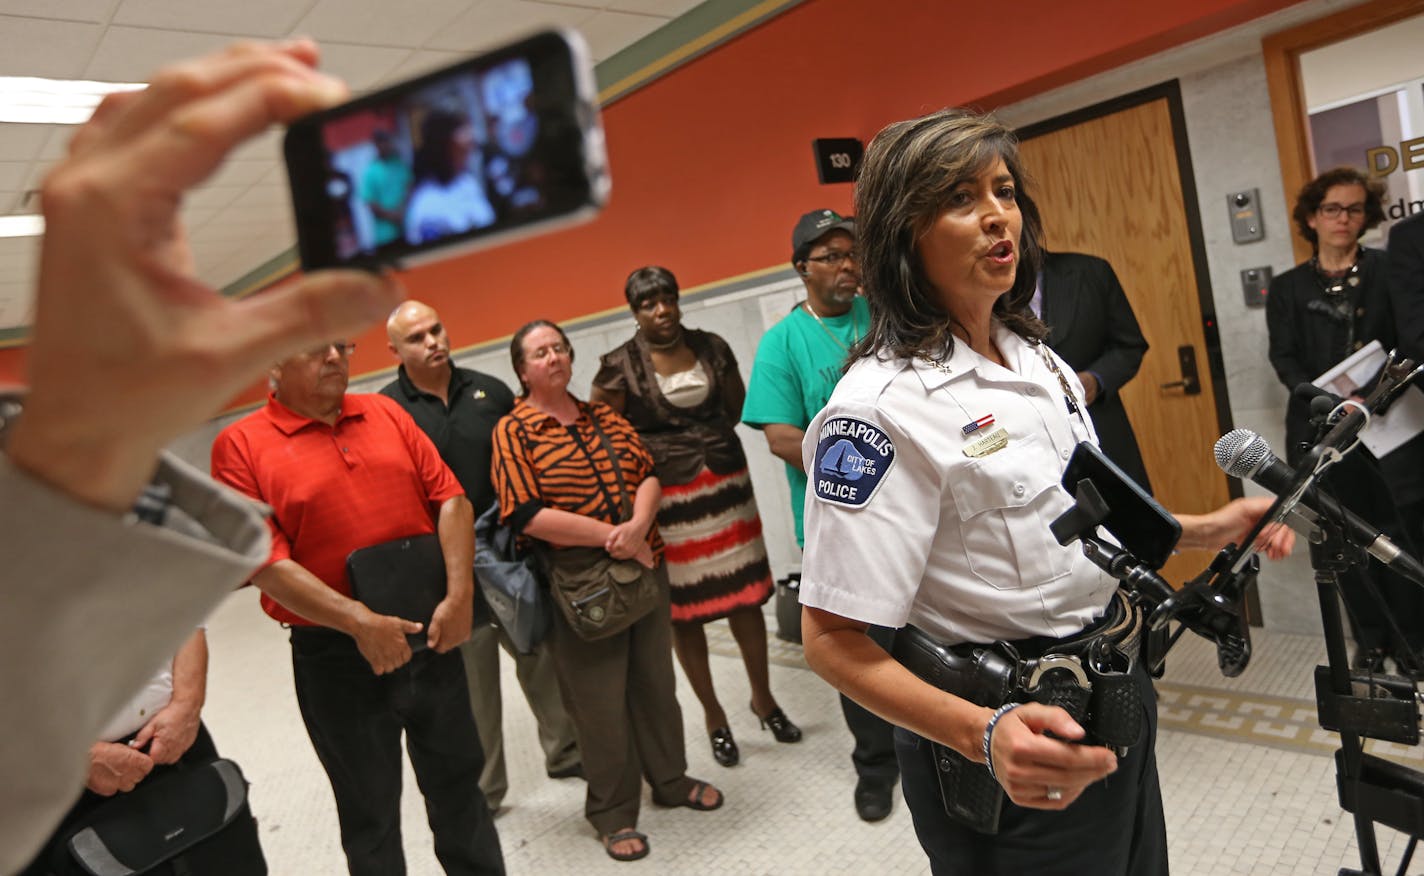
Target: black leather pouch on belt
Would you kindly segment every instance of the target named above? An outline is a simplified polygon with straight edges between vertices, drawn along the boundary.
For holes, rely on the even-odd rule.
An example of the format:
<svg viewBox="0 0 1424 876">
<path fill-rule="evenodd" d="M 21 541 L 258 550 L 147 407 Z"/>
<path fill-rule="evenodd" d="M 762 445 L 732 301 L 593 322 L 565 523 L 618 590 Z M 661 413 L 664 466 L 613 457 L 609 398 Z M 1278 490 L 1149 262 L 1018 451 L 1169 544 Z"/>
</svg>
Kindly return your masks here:
<svg viewBox="0 0 1424 876">
<path fill-rule="evenodd" d="M 1117 651 L 1109 651 L 1109 657 L 1089 660 L 1086 669 L 1092 687 L 1089 722 L 1085 725 L 1094 741 L 1115 749 L 1120 756 L 1131 746 L 1139 741 L 1143 724 L 1143 706 L 1139 684 L 1134 675 L 1134 661 Z"/>
<path fill-rule="evenodd" d="M 982 706 L 996 707 L 1006 701 L 1015 687 L 1018 661 L 1015 654 L 981 646 L 947 649 L 913 626 L 905 626 L 895 637 L 892 655 L 920 678 L 940 689 Z M 952 748 L 930 741 L 946 815 L 960 825 L 984 834 L 996 834 L 1004 796 L 1003 789 L 983 765 L 970 760 Z"/>
<path fill-rule="evenodd" d="M 1106 641 L 1099 640 L 1092 653 L 1079 656 L 1050 654 L 1029 663 L 1034 668 L 1024 689 L 1017 692 L 1017 698 L 1062 708 L 1085 729 L 1085 734 L 1078 744 L 1110 746 L 1120 756 L 1137 741 L 1141 732 L 1143 713 L 1140 689 L 1134 676 L 1134 660 L 1115 649 Z"/>
</svg>

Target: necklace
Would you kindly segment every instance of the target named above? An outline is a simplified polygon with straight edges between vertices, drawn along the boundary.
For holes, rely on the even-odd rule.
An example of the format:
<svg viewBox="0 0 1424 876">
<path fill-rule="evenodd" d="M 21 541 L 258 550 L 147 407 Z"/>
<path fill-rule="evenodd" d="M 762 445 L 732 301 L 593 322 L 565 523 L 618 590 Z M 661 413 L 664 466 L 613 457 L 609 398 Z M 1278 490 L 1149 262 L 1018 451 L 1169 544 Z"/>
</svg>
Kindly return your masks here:
<svg viewBox="0 0 1424 876">
<path fill-rule="evenodd" d="M 677 335 L 670 341 L 660 343 L 654 341 L 645 334 L 643 336 L 645 341 L 650 349 L 660 351 L 668 351 L 673 349 L 682 343 L 682 331 L 680 326 Z"/>
<path fill-rule="evenodd" d="M 830 329 L 807 300 L 801 305 L 813 318 L 825 333 L 844 351 L 849 352 L 849 346 L 834 333 Z M 851 322 L 851 344 L 857 343 L 860 339 L 859 328 L 855 318 L 853 307 L 850 312 Z"/>
<path fill-rule="evenodd" d="M 1328 296 L 1335 298 L 1342 296 L 1347 287 L 1358 287 L 1361 281 L 1359 276 L 1361 248 L 1357 246 L 1355 251 L 1354 260 L 1349 267 L 1339 272 L 1327 271 L 1320 263 L 1318 253 L 1311 258 L 1311 264 L 1324 293 Z"/>
</svg>

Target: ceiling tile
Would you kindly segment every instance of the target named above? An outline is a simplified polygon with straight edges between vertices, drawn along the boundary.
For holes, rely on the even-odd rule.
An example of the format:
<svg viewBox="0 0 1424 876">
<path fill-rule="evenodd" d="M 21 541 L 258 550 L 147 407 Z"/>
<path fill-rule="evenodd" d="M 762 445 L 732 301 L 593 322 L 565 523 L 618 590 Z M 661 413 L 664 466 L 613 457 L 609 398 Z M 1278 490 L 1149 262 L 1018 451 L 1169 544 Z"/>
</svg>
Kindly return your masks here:
<svg viewBox="0 0 1424 876">
<path fill-rule="evenodd" d="M 285 210 L 290 209 L 291 201 L 289 191 L 285 184 L 280 185 L 270 184 L 259 184 L 253 186 L 232 202 L 231 206 L 237 208 L 260 207 L 278 207 Z"/>
<path fill-rule="evenodd" d="M 629 12 L 660 16 L 669 19 L 677 17 L 701 4 L 702 0 L 613 0 L 606 6 L 610 11 Z"/>
<path fill-rule="evenodd" d="M 46 142 L 39 154 L 40 159 L 51 161 L 58 160 L 67 156 L 69 143 L 77 129 L 77 126 L 69 125 L 45 125 L 36 127 L 41 127 L 49 130 L 49 134 Z"/>
<path fill-rule="evenodd" d="M 363 91 L 369 89 L 410 56 L 410 49 L 325 42 L 321 46 L 320 68 L 325 72 L 343 79 L 353 91 Z"/>
<path fill-rule="evenodd" d="M 275 205 L 239 206 L 235 204 L 224 208 L 214 222 L 232 226 L 267 225 L 274 225 L 284 220 L 288 211 L 286 207 Z"/>
<path fill-rule="evenodd" d="M 118 0 L 0 0 L 0 15 L 13 15 L 73 21 L 102 23 L 107 22 Z"/>
<path fill-rule="evenodd" d="M 16 75 L 58 78 L 79 78 L 84 71 L 103 29 L 95 24 L 4 16 L 0 16 L 0 75 Z"/>
<path fill-rule="evenodd" d="M 209 185 L 186 193 L 183 202 L 186 207 L 205 208 L 211 208 L 215 209 L 227 206 L 246 190 L 240 186 L 215 186 Z"/>
<path fill-rule="evenodd" d="M 245 188 L 262 178 L 272 163 L 271 159 L 264 161 L 241 161 L 231 160 L 223 162 L 216 173 L 207 179 L 205 187 L 222 188 L 240 187 Z"/>
<path fill-rule="evenodd" d="M 250 140 L 230 153 L 228 159 L 219 171 L 221 173 L 232 165 L 258 165 L 260 169 L 253 171 L 252 182 L 261 178 L 273 167 L 283 163 L 281 140 L 283 129 L 275 129 L 270 135 L 261 135 L 256 139 Z"/>
<path fill-rule="evenodd" d="M 48 133 L 47 126 L 18 124 L 0 124 L 0 161 L 29 161 L 36 157 L 44 146 Z"/>
<path fill-rule="evenodd" d="M 411 54 L 406 60 L 399 64 L 377 83 L 376 86 L 393 84 L 442 67 L 451 65 L 469 57 L 469 53 L 420 50 Z"/>
<path fill-rule="evenodd" d="M 289 0 L 242 0 L 238 2 L 175 2 L 171 0 L 123 0 L 112 18 L 114 24 L 186 31 L 204 32 L 267 38 L 285 35 L 302 15 L 306 3 L 294 3 Z"/>
<path fill-rule="evenodd" d="M 578 28 L 588 43 L 590 52 L 596 62 L 612 56 L 667 23 L 666 19 L 642 15 L 606 11 L 599 13 Z"/>
<path fill-rule="evenodd" d="M 0 280 L 0 282 L 27 282 L 32 278 L 38 258 L 39 247 L 37 238 L 5 238 L 0 240 Z"/>
<path fill-rule="evenodd" d="M 26 326 L 30 323 L 32 314 L 34 290 L 32 284 L 18 283 L 0 283 L 0 328 L 10 328 Z"/>
<path fill-rule="evenodd" d="M 442 30 L 426 44 L 426 48 L 469 53 L 495 46 L 538 30 L 559 26 L 578 27 L 598 13 L 594 10 L 580 7 L 552 5 L 521 0 L 483 0 Z"/>
<path fill-rule="evenodd" d="M 471 6 L 470 0 L 409 0 L 402 2 L 387 0 L 319 0 L 309 13 L 297 23 L 293 32 L 311 36 L 319 41 L 331 41 L 378 46 L 420 47 Z"/>
<path fill-rule="evenodd" d="M 190 230 L 202 227 L 207 222 L 220 213 L 220 208 L 199 206 L 187 201 L 181 212 L 181 219 L 184 227 Z"/>
<path fill-rule="evenodd" d="M 215 34 L 118 26 L 109 26 L 104 33 L 83 75 L 87 78 L 112 81 L 146 82 L 159 67 L 181 60 L 203 55 L 224 47 L 234 41 L 231 36 Z"/>
<path fill-rule="evenodd" d="M 23 184 L 28 175 L 29 163 L 21 161 L 0 161 L 0 191 L 9 192 L 22 192 Z"/>
<path fill-rule="evenodd" d="M 41 189 L 46 176 L 56 162 L 36 160 L 30 163 L 28 174 L 23 186 L 23 191 L 37 191 Z"/>
</svg>

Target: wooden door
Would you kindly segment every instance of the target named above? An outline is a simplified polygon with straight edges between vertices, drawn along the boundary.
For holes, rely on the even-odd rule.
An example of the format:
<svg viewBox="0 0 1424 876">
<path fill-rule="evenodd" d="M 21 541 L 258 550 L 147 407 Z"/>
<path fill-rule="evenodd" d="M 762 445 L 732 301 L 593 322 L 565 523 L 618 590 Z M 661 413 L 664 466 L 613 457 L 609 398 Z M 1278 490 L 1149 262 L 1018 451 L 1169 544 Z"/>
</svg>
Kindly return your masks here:
<svg viewBox="0 0 1424 876">
<path fill-rule="evenodd" d="M 1213 461 L 1213 443 L 1229 425 L 1229 415 L 1217 397 L 1225 388 L 1214 385 L 1213 372 L 1221 374 L 1219 350 L 1207 347 L 1198 270 L 1193 258 L 1193 219 L 1187 210 L 1173 124 L 1172 93 L 1103 114 L 1081 113 L 1067 127 L 1049 123 L 1023 132 L 1022 153 L 1043 218 L 1049 250 L 1091 253 L 1109 261 L 1118 275 L 1151 347 L 1137 376 L 1121 391 L 1157 499 L 1174 512 L 1201 513 L 1229 500 L 1229 481 Z M 1203 552 L 1183 552 L 1169 561 L 1162 574 L 1176 587 L 1206 567 L 1212 556 Z M 1188 395 L 1180 388 L 1162 388 L 1182 379 L 1178 349 L 1187 344 L 1195 350 L 1201 394 Z"/>
</svg>

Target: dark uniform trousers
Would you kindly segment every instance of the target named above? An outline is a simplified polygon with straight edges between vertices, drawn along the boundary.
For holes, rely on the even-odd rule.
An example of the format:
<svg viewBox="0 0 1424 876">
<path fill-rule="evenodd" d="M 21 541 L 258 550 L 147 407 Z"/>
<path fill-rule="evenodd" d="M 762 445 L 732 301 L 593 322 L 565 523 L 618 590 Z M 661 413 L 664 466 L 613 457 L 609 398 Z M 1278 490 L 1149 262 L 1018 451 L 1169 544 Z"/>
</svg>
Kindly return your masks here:
<svg viewBox="0 0 1424 876">
<path fill-rule="evenodd" d="M 842 694 L 840 701 L 845 720 L 854 738 L 852 761 L 859 778 L 887 789 L 895 785 L 900 769 L 897 763 L 894 725 Z M 868 637 L 883 649 L 889 651 L 893 640 L 894 629 L 870 625 L 867 630 Z"/>
<path fill-rule="evenodd" d="M 692 781 L 687 778 L 682 716 L 676 697 L 672 659 L 669 591 L 665 565 L 660 564 L 656 571 L 661 599 L 650 613 L 620 633 L 594 642 L 582 639 L 556 610 L 551 636 L 555 665 L 565 706 L 575 726 L 587 784 L 585 816 L 601 835 L 637 825 L 643 777 L 649 782 L 655 803 L 678 806 L 691 791 Z"/>
<path fill-rule="evenodd" d="M 1117 771 L 1089 787 L 1064 811 L 1047 811 L 1019 807 L 1004 797 L 998 835 L 985 835 L 960 826 L 945 815 L 930 742 L 900 727 L 895 730 L 895 741 L 902 771 L 902 785 L 920 843 L 929 857 L 934 876 L 1082 876 L 1166 876 L 1168 870 L 1165 822 L 1155 759 L 1156 713 L 1155 697 L 1148 674 L 1139 662 L 1137 674 L 1144 710 L 1143 737 L 1119 761 Z"/>
<path fill-rule="evenodd" d="M 400 739 L 403 730 L 411 763 L 424 799 L 436 856 L 447 875 L 504 874 L 504 864 L 493 819 L 478 781 L 484 762 L 459 653 L 417 652 L 409 663 L 381 677 L 374 673 L 350 636 L 325 628 L 293 627 L 291 633 L 294 679 L 299 707 L 311 741 L 333 787 L 344 850 L 351 876 L 402 876 L 406 871 L 401 841 L 399 801 L 402 781 Z"/>
</svg>

